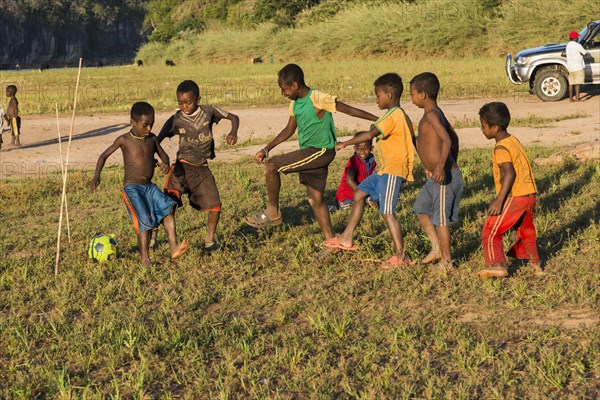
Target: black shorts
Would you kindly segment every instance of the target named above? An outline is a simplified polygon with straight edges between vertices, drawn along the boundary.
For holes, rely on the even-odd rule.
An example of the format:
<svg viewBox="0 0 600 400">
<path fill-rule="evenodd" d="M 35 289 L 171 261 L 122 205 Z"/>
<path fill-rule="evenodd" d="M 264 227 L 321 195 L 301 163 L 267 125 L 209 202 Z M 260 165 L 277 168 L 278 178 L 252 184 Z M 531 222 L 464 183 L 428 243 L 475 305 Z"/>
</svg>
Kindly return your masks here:
<svg viewBox="0 0 600 400">
<path fill-rule="evenodd" d="M 202 211 L 220 211 L 221 207 L 221 203 L 219 194 L 214 177 L 207 165 L 197 166 L 178 161 L 170 168 L 165 185 L 165 193 L 175 200 L 181 208 L 182 204 L 181 198 L 182 194 L 188 194 L 190 205 L 195 209 Z"/>
<path fill-rule="evenodd" d="M 322 148 L 308 147 L 308 148 L 299 150 L 273 157 L 266 162 L 276 164 L 278 172 L 286 174 L 293 173 L 298 173 L 300 183 L 321 193 L 324 193 L 328 174 L 328 167 L 335 157 L 335 150 Z"/>
</svg>

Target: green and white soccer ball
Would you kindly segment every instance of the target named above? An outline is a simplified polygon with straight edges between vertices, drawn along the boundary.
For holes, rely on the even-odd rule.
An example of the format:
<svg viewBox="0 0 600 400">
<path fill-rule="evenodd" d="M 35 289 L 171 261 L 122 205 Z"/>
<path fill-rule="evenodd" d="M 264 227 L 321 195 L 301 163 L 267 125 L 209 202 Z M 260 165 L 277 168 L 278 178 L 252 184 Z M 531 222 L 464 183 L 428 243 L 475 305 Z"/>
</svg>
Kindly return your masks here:
<svg viewBox="0 0 600 400">
<path fill-rule="evenodd" d="M 113 234 L 108 235 L 101 233 L 99 233 L 91 239 L 88 249 L 88 255 L 92 260 L 100 262 L 104 262 L 115 259 L 118 255 L 117 243 Z"/>
</svg>

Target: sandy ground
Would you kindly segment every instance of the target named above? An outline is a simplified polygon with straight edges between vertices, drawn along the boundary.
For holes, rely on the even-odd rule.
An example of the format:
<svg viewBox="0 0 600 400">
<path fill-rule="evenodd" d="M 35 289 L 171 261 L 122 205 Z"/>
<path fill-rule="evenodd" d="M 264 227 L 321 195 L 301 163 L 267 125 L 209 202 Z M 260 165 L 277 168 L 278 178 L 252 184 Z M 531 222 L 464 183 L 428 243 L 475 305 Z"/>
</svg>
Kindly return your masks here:
<svg viewBox="0 0 600 400">
<path fill-rule="evenodd" d="M 499 99 L 507 104 L 513 117 L 526 117 L 532 114 L 544 117 L 553 117 L 578 113 L 588 114 L 587 117 L 556 122 L 553 128 L 537 128 L 519 127 L 509 128 L 510 132 L 516 135 L 524 145 L 533 144 L 547 146 L 565 146 L 598 141 L 600 137 L 600 97 L 596 96 L 579 103 L 571 103 L 566 100 L 555 103 L 542 103 L 532 96 L 522 96 L 518 98 Z M 10 141 L 10 134 L 5 131 L 3 148 L 0 154 L 1 178 L 39 175 L 60 169 L 60 155 L 58 141 L 56 116 L 23 116 L 21 146 L 17 148 L 6 144 Z M 99 155 L 119 135 L 127 132 L 129 119 L 128 114 L 111 114 L 107 115 L 76 115 L 74 125 L 69 164 L 76 168 L 93 168 Z M 229 109 L 240 117 L 239 142 L 276 135 L 286 124 L 288 119 L 287 107 L 275 108 L 261 108 Z M 469 99 L 439 104 L 451 122 L 477 118 L 479 108 L 490 99 Z M 487 141 L 478 128 L 457 129 L 462 148 L 489 147 L 494 144 Z M 252 157 L 263 145 L 255 145 L 218 151 L 216 161 L 232 161 Z M 334 115 L 336 127 L 351 130 L 365 130 L 368 126 L 367 122 L 340 113 Z M 70 116 L 64 115 L 59 118 L 63 143 L 63 153 L 66 154 L 66 143 L 71 120 Z M 218 147 L 230 128 L 229 122 L 225 120 L 215 127 L 214 135 Z M 401 104 L 416 125 L 423 112 L 411 104 Z M 163 146 L 173 161 L 177 150 L 177 138 L 163 142 Z M 298 148 L 297 140 L 281 144 L 271 154 L 276 154 Z M 155 132 L 159 132 L 170 113 L 161 113 L 156 116 Z M 352 104 L 378 115 L 384 113 L 372 104 Z M 115 153 L 109 158 L 107 165 L 123 163 L 121 154 Z M 349 155 L 352 149 L 344 149 Z"/>
</svg>

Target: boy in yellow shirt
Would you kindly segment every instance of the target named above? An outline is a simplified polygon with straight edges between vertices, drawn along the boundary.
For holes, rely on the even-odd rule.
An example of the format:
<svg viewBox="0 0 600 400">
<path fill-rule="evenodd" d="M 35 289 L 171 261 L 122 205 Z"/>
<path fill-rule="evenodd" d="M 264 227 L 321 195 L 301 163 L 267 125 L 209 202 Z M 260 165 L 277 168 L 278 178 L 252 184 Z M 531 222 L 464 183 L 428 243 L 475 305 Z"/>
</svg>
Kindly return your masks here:
<svg viewBox="0 0 600 400">
<path fill-rule="evenodd" d="M 369 196 L 379 199 L 379 210 L 389 230 L 393 240 L 395 250 L 395 254 L 380 266 L 384 269 L 391 269 L 415 264 L 410 258 L 405 255 L 403 239 L 400 222 L 394 213 L 398 200 L 401 186 L 406 181 L 413 181 L 414 149 L 413 151 L 414 135 L 412 128 L 412 124 L 399 103 L 403 88 L 402 78 L 396 73 L 388 73 L 381 76 L 374 82 L 376 100 L 380 109 L 387 109 L 386 114 L 377 120 L 371 127 L 370 131 L 364 132 L 345 142 L 336 144 L 335 149 L 339 151 L 347 146 L 370 141 L 376 137 L 375 153 L 377 166 L 377 173 L 372 174 L 359 184 L 355 192 L 348 224 L 342 234 L 324 242 L 325 247 L 344 250 L 356 250 L 358 247 L 352 243 L 353 233 L 363 215 L 365 204 L 365 199 Z"/>
</svg>

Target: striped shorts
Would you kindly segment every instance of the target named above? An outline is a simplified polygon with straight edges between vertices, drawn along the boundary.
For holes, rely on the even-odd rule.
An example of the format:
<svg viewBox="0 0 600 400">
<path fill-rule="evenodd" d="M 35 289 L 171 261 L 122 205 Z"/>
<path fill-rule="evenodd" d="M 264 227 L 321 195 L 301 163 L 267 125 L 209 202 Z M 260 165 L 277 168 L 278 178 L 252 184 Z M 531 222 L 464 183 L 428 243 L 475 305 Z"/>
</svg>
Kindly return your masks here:
<svg viewBox="0 0 600 400">
<path fill-rule="evenodd" d="M 298 173 L 301 184 L 316 190 L 321 193 L 324 193 L 328 174 L 328 167 L 335 157 L 335 150 L 322 148 L 309 147 L 304 149 L 299 150 L 273 157 L 266 162 L 274 164 L 277 168 L 278 172 L 286 174 L 293 173 Z"/>
<path fill-rule="evenodd" d="M 379 201 L 380 213 L 383 214 L 394 214 L 399 197 L 399 193 L 404 180 L 402 177 L 393 175 L 373 173 L 358 185 L 357 189 L 367 194 L 371 197 L 371 201 Z"/>
</svg>

